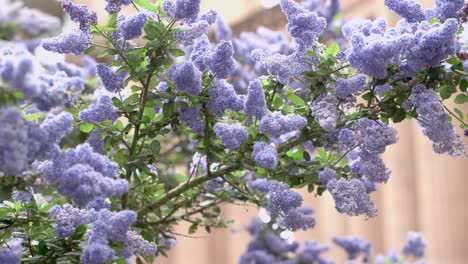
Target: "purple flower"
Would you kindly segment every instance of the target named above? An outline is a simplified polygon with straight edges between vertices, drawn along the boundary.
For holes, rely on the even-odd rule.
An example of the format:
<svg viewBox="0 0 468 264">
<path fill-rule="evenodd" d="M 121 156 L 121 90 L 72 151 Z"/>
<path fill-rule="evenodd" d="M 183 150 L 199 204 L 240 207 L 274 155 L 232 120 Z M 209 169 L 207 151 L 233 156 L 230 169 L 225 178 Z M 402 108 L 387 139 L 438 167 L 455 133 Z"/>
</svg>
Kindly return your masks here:
<svg viewBox="0 0 468 264">
<path fill-rule="evenodd" d="M 251 54 L 251 58 L 257 65 L 265 70 L 269 74 L 276 76 L 281 83 L 287 84 L 294 75 L 301 73 L 308 68 L 307 60 L 304 55 L 296 52 L 289 55 L 285 55 L 276 53 L 272 54 L 264 50 L 260 49 L 254 49 Z"/>
<path fill-rule="evenodd" d="M 69 15 L 71 20 L 80 24 L 79 28 L 84 31 L 88 29 L 90 25 L 96 25 L 98 21 L 97 22 L 97 17 L 96 12 L 90 12 L 87 6 L 85 5 L 80 5 L 76 4 L 71 1 L 67 0 L 66 0 L 62 2 L 62 7 L 65 12 Z"/>
<path fill-rule="evenodd" d="M 281 0 L 280 3 L 283 11 L 286 15 L 288 19 L 288 23 L 287 28 L 292 37 L 304 48 L 309 48 L 316 40 L 319 34 L 325 29 L 327 24 L 325 18 L 317 16 L 316 12 L 310 12 L 302 8 L 299 4 L 292 0 Z"/>
<path fill-rule="evenodd" d="M 15 188 L 14 188 L 12 192 L 11 197 L 15 202 L 19 202 L 25 204 L 29 203 L 31 201 L 33 193 L 32 190 L 33 189 L 29 187 L 28 186 L 26 191 L 20 191 Z"/>
<path fill-rule="evenodd" d="M 216 19 L 216 28 L 215 37 L 217 41 L 228 40 L 232 38 L 232 31 L 228 24 L 227 25 L 220 15 Z"/>
<path fill-rule="evenodd" d="M 448 121 L 448 116 L 445 112 L 442 104 L 439 100 L 438 94 L 433 89 L 428 89 L 422 85 L 418 85 L 413 87 L 410 99 L 416 109 L 419 119 L 419 124 L 423 129 L 423 133 L 433 142 L 432 146 L 434 151 L 439 154 L 448 153 L 453 156 L 465 155 L 465 146 L 460 136 L 456 134 L 455 128 L 452 123 Z"/>
<path fill-rule="evenodd" d="M 267 133 L 274 137 L 278 137 L 285 134 L 301 129 L 307 125 L 307 120 L 299 115 L 294 114 L 290 114 L 285 116 L 280 113 L 282 112 L 274 112 L 264 115 L 262 118 L 259 125 L 259 131 L 262 133 Z"/>
<path fill-rule="evenodd" d="M 174 0 L 164 0 L 162 4 L 162 8 L 165 13 L 170 16 L 178 20 L 196 18 L 200 10 L 200 0 Z"/>
<path fill-rule="evenodd" d="M 236 63 L 234 59 L 233 60 L 234 50 L 231 41 L 226 41 L 222 40 L 214 49 L 209 62 L 209 67 L 212 73 L 218 78 L 225 79 L 234 71 L 236 67 Z"/>
<path fill-rule="evenodd" d="M 131 4 L 131 0 L 105 0 L 107 3 L 105 10 L 110 14 L 118 12 L 120 12 L 122 4 L 123 5 L 129 5 Z"/>
<path fill-rule="evenodd" d="M 367 192 L 365 184 L 361 180 L 357 179 L 346 180 L 344 179 L 337 180 L 330 180 L 327 185 L 327 188 L 333 197 L 335 201 L 335 207 L 339 213 L 345 213 L 351 216 L 365 215 L 369 217 L 372 217 L 376 215 L 377 211 L 374 204 L 370 199 Z"/>
<path fill-rule="evenodd" d="M 91 35 L 89 30 L 85 31 L 75 29 L 69 32 L 65 32 L 55 37 L 45 39 L 42 41 L 42 45 L 45 50 L 51 51 L 59 53 L 71 53 L 77 56 L 81 54 L 90 47 Z"/>
<path fill-rule="evenodd" d="M 293 252 L 297 249 L 298 245 L 297 242 L 295 243 L 290 244 L 285 240 L 280 237 L 279 237 L 274 233 L 268 230 L 265 234 L 265 243 L 269 250 L 270 250 L 276 254 L 281 254 L 289 252 Z"/>
<path fill-rule="evenodd" d="M 462 0 L 435 0 L 435 6 L 436 4 L 435 10 L 438 15 L 439 18 L 443 21 L 450 18 L 457 18 L 457 12 L 463 8 L 464 4 L 466 4 L 466 1 Z"/>
<path fill-rule="evenodd" d="M 338 98 L 343 99 L 353 94 L 362 92 L 366 87 L 366 79 L 365 75 L 362 75 L 362 74 L 357 76 L 346 79 L 339 78 L 336 82 L 336 86 L 335 93 Z"/>
<path fill-rule="evenodd" d="M 179 28 L 180 31 L 177 32 L 176 35 L 177 40 L 183 45 L 188 46 L 188 45 L 192 45 L 195 40 L 201 37 L 207 33 L 209 28 L 209 24 L 206 21 L 202 20 L 191 24 L 187 24 L 180 27 Z"/>
<path fill-rule="evenodd" d="M 124 78 L 120 75 L 115 74 L 113 70 L 111 68 L 104 64 L 99 64 L 95 67 L 97 67 L 97 73 L 101 79 L 101 80 L 103 84 L 106 89 L 107 90 L 111 92 L 117 92 L 123 89 L 124 87 Z"/>
<path fill-rule="evenodd" d="M 324 96 L 321 96 L 315 100 L 313 102 L 311 110 L 312 110 L 312 114 L 317 122 L 318 122 L 323 129 L 327 131 L 331 131 L 335 130 L 339 117 L 338 102 L 337 98 L 332 95 L 328 94 Z"/>
<path fill-rule="evenodd" d="M 396 13 L 400 16 L 406 19 L 411 23 L 418 22 L 425 20 L 425 15 L 423 10 L 421 4 L 418 3 L 412 0 L 385 0 L 384 3 L 387 7 Z"/>
<path fill-rule="evenodd" d="M 226 148 L 231 150 L 236 149 L 243 143 L 247 140 L 249 135 L 246 129 L 239 124 L 230 125 L 223 123 L 218 123 L 212 128 L 218 138 L 222 141 Z"/>
<path fill-rule="evenodd" d="M 274 147 L 270 146 L 265 142 L 261 141 L 263 142 L 254 142 L 254 147 L 252 155 L 253 159 L 258 166 L 268 169 L 274 169 L 277 165 L 278 162 L 277 157 L 277 151 Z"/>
<path fill-rule="evenodd" d="M 21 263 L 21 259 L 9 249 L 7 248 L 0 248 L 0 263 L 16 264 L 20 264 Z"/>
<path fill-rule="evenodd" d="M 302 251 L 298 254 L 300 260 L 306 263 L 330 264 L 334 263 L 333 262 L 325 260 L 320 255 L 329 250 L 329 246 L 327 245 L 322 245 L 317 241 L 307 240 L 309 241 L 305 241 L 304 247 Z"/>
<path fill-rule="evenodd" d="M 315 219 L 310 215 L 314 212 L 313 209 L 305 207 L 295 208 L 290 210 L 284 215 L 278 218 L 278 224 L 292 231 L 296 231 L 300 229 L 305 230 L 309 229 L 314 227 L 316 223 Z"/>
<path fill-rule="evenodd" d="M 82 121 L 89 123 L 97 123 L 102 122 L 107 120 L 114 121 L 119 117 L 113 105 L 110 97 L 104 95 L 98 99 L 96 103 L 95 103 L 89 108 L 80 112 L 79 116 Z"/>
<path fill-rule="evenodd" d="M 47 114 L 46 118 L 40 127 L 42 129 L 48 133 L 48 138 L 49 142 L 57 143 L 58 144 L 64 136 L 70 134 L 73 129 L 73 116 L 69 113 L 63 112 L 57 115 L 51 114 Z"/>
<path fill-rule="evenodd" d="M 357 134 L 358 140 L 361 144 L 361 148 L 365 150 L 370 153 L 380 154 L 385 151 L 386 147 L 397 142 L 397 134 L 396 130 L 385 124 L 380 121 L 370 119 L 366 118 L 362 118 L 357 120 L 354 124 L 354 129 Z"/>
<path fill-rule="evenodd" d="M 152 242 L 151 243 L 145 240 L 142 236 L 137 233 L 133 231 L 129 231 L 126 235 L 122 249 L 121 256 L 125 258 L 129 258 L 133 256 L 143 255 L 144 256 L 153 256 L 156 254 L 157 248 L 156 244 Z"/>
<path fill-rule="evenodd" d="M 179 110 L 179 117 L 182 122 L 187 126 L 191 128 L 194 133 L 200 134 L 204 134 L 205 126 L 203 120 L 200 115 L 201 107 L 191 106 L 189 107 L 180 107 Z"/>
<path fill-rule="evenodd" d="M 402 250 L 403 254 L 407 256 L 422 257 L 425 255 L 425 251 L 427 246 L 427 243 L 422 233 L 416 232 L 409 232 L 407 238 L 406 244 L 404 246 Z"/>
<path fill-rule="evenodd" d="M 232 85 L 231 85 L 224 80 L 215 79 L 212 82 L 211 90 L 210 88 L 209 93 L 210 100 L 207 105 L 207 107 L 214 115 L 218 116 L 222 116 L 227 109 L 230 109 L 237 112 L 243 110 L 244 106 L 244 98 L 236 94 L 236 93 Z"/>
<path fill-rule="evenodd" d="M 56 205 L 50 209 L 49 213 L 51 218 L 57 221 L 57 223 L 54 230 L 60 238 L 64 239 L 69 237 L 73 235 L 79 225 L 86 225 L 93 222 L 93 213 L 85 209 L 80 209 L 76 208 L 69 204 L 66 204 L 62 206 Z"/>
<path fill-rule="evenodd" d="M 193 63 L 189 62 L 185 62 L 180 64 L 172 66 L 170 70 L 170 75 L 176 87 L 179 91 L 188 93 L 193 95 L 197 95 L 201 93 L 202 89 L 202 85 L 201 72 L 195 67 Z"/>
<path fill-rule="evenodd" d="M 146 14 L 144 13 L 138 13 L 138 14 L 127 16 L 123 15 L 119 16 L 118 21 L 118 27 L 121 32 L 123 37 L 125 40 L 129 40 L 140 37 L 142 33 L 142 29 L 143 29 L 148 19 Z"/>
<path fill-rule="evenodd" d="M 245 105 L 245 114 L 249 117 L 250 121 L 252 117 L 256 117 L 257 119 L 261 119 L 267 112 L 265 96 L 263 88 L 261 83 L 259 80 L 255 80 L 250 83 L 248 89 L 248 94 L 247 99 Z"/>
<path fill-rule="evenodd" d="M 369 260 L 371 252 L 371 243 L 359 237 L 334 237 L 333 240 L 334 243 L 345 250 L 347 254 L 348 258 L 348 260 L 355 260 L 360 256 L 358 255 L 364 254 L 364 262 L 367 262 Z"/>
<path fill-rule="evenodd" d="M 332 180 L 336 180 L 337 178 L 337 172 L 332 169 L 327 167 L 323 170 L 319 172 L 319 179 L 321 183 L 325 186 L 327 186 L 328 182 L 329 182 Z"/>
<path fill-rule="evenodd" d="M 207 12 L 198 17 L 197 21 L 201 21 L 201 20 L 205 21 L 210 25 L 214 24 L 216 22 L 218 15 L 217 11 L 211 10 Z"/>
<path fill-rule="evenodd" d="M 211 46 L 207 36 L 203 35 L 202 37 L 198 38 L 195 42 L 193 46 L 191 56 L 190 54 L 190 59 L 200 71 L 204 71 L 208 68 L 209 62 L 211 55 Z"/>
<path fill-rule="evenodd" d="M 95 128 L 89 135 L 86 141 L 86 143 L 87 143 L 93 148 L 94 152 L 101 154 L 105 154 L 106 153 L 105 150 L 104 141 L 101 136 L 98 128 Z"/>
<path fill-rule="evenodd" d="M 113 249 L 109 247 L 107 241 L 95 241 L 97 242 L 90 243 L 86 245 L 83 249 L 83 252 L 81 256 L 81 263 L 86 264 L 96 264 L 109 263 L 113 261 L 115 253 Z"/>
</svg>

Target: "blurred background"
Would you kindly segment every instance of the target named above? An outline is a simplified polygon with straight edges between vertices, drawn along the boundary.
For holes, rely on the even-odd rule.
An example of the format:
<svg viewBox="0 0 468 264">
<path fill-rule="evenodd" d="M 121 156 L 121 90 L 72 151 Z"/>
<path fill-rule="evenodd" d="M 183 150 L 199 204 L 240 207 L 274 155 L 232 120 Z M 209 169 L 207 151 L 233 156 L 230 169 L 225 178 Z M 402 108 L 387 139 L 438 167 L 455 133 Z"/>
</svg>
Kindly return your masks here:
<svg viewBox="0 0 468 264">
<path fill-rule="evenodd" d="M 367 220 L 362 217 L 351 218 L 337 213 L 331 196 L 326 192 L 321 198 L 303 191 L 305 204 L 314 208 L 317 225 L 313 230 L 306 232 L 297 232 L 295 236 L 298 241 L 315 240 L 330 244 L 333 236 L 358 235 L 372 241 L 374 253 L 387 253 L 391 248 L 400 249 L 405 240 L 407 231 L 422 231 L 429 243 L 427 254 L 427 263 L 468 264 L 468 174 L 468 159 L 459 159 L 435 154 L 428 139 L 423 136 L 419 127 L 415 122 L 405 122 L 394 126 L 399 131 L 399 142 L 388 150 L 384 155 L 387 166 L 392 170 L 392 175 L 388 183 L 380 187 L 373 197 L 379 209 L 379 216 Z M 229 264 L 238 262 L 238 258 L 245 250 L 250 237 L 242 230 L 258 212 L 254 206 L 240 205 L 224 205 L 224 218 L 236 220 L 230 228 L 222 230 L 213 230 L 211 234 L 200 231 L 191 237 L 186 236 L 189 225 L 181 225 L 176 232 L 181 234 L 178 238 L 178 244 L 170 253 L 169 258 L 160 257 L 155 263 L 168 264 L 192 263 L 197 264 Z M 267 9 L 261 4 L 275 1 L 261 0 L 202 0 L 202 11 L 214 9 L 231 25 L 236 36 L 243 31 L 254 31 L 260 25 L 276 30 L 285 30 L 286 19 L 278 6 Z M 346 18 L 364 17 L 368 18 L 385 17 L 392 26 L 399 18 L 385 8 L 382 0 L 343 0 L 342 5 L 342 14 Z M 105 0 L 75 0 L 79 3 L 85 3 L 98 13 L 103 22 L 106 16 L 104 9 Z M 59 6 L 44 5 L 48 0 L 24 1 L 53 13 L 59 12 Z M 327 254 L 340 263 L 344 258 L 344 253 L 333 249 Z M 426 8 L 434 5 L 432 0 L 419 0 Z"/>
</svg>

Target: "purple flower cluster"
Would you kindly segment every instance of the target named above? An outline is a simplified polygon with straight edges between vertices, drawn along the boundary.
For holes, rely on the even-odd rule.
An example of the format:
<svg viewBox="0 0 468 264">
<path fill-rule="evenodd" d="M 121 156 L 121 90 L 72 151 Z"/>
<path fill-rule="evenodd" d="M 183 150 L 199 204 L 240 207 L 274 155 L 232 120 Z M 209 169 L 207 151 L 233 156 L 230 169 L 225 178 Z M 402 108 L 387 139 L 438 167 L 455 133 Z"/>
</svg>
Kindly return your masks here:
<svg viewBox="0 0 468 264">
<path fill-rule="evenodd" d="M 229 26 L 229 25 L 225 23 L 221 16 L 217 16 L 216 21 L 216 28 L 215 37 L 217 41 L 228 40 L 232 38 L 232 30 Z"/>
<path fill-rule="evenodd" d="M 316 40 L 319 34 L 325 29 L 327 24 L 325 18 L 317 16 L 315 12 L 308 11 L 300 6 L 299 4 L 292 0 L 281 0 L 280 2 L 282 10 L 286 14 L 288 21 L 287 29 L 291 35 L 296 41 L 301 46 L 306 49 L 311 47 Z"/>
<path fill-rule="evenodd" d="M 97 17 L 96 12 L 90 12 L 87 6 L 85 5 L 79 5 L 73 2 L 68 0 L 64 0 L 62 3 L 62 7 L 65 12 L 69 15 L 71 20 L 74 22 L 79 23 L 79 26 L 80 30 L 88 30 L 90 25 L 96 25 L 98 21 L 97 22 Z"/>
<path fill-rule="evenodd" d="M 242 111 L 244 107 L 244 97 L 237 94 L 234 89 L 232 85 L 223 80 L 216 79 L 212 81 L 211 89 L 209 91 L 210 102 L 208 102 L 207 107 L 210 111 L 212 113 L 217 116 L 222 116 L 227 109 L 230 109 L 237 112 Z"/>
<path fill-rule="evenodd" d="M 333 240 L 334 243 L 345 250 L 347 254 L 348 260 L 356 260 L 362 253 L 364 256 L 363 262 L 366 263 L 370 260 L 371 250 L 371 243 L 367 241 L 360 237 L 334 237 Z"/>
<path fill-rule="evenodd" d="M 80 209 L 76 208 L 69 204 L 66 204 L 62 206 L 56 205 L 50 209 L 49 214 L 50 214 L 50 218 L 57 221 L 54 230 L 60 238 L 64 239 L 69 237 L 74 234 L 76 228 L 80 225 L 86 225 L 93 222 L 95 217 L 94 211 L 90 211 L 86 209 Z"/>
<path fill-rule="evenodd" d="M 200 134 L 204 134 L 205 126 L 203 120 L 200 115 L 201 107 L 191 106 L 189 107 L 180 107 L 179 110 L 179 117 L 182 122 L 187 126 L 191 128 L 194 133 Z"/>
<path fill-rule="evenodd" d="M 429 89 L 422 85 L 418 85 L 413 87 L 410 99 L 412 103 L 416 108 L 417 113 L 420 126 L 423 128 L 423 132 L 432 142 L 432 146 L 434 151 L 439 154 L 448 153 L 453 156 L 457 156 L 464 155 L 465 151 L 463 142 L 459 135 L 457 135 L 452 123 L 448 121 L 448 115 L 445 113 L 443 104 L 439 101 L 439 97 L 436 92 L 431 89 Z"/>
<path fill-rule="evenodd" d="M 164 0 L 162 3 L 162 8 L 165 13 L 170 16 L 178 20 L 192 19 L 197 17 L 200 10 L 200 0 Z"/>
<path fill-rule="evenodd" d="M 105 95 L 101 97 L 88 109 L 81 111 L 79 115 L 80 119 L 88 123 L 97 123 L 102 122 L 107 120 L 114 121 L 119 117 L 115 109 L 109 96 Z"/>
<path fill-rule="evenodd" d="M 278 160 L 278 154 L 276 148 L 267 144 L 267 143 L 262 141 L 260 142 L 254 142 L 252 157 L 256 164 L 261 167 L 268 169 L 273 169 L 277 166 Z"/>
<path fill-rule="evenodd" d="M 75 29 L 69 32 L 65 32 L 58 36 L 43 40 L 42 44 L 45 50 L 61 53 L 71 53 L 75 55 L 79 55 L 83 53 L 87 49 L 88 49 L 91 41 L 91 37 L 89 32 Z"/>
<path fill-rule="evenodd" d="M 129 258 L 133 256 L 137 256 L 141 255 L 146 256 L 152 256 L 156 255 L 157 247 L 155 243 L 146 241 L 141 235 L 133 231 L 128 231 L 124 240 L 123 248 L 122 249 L 121 256 L 125 258 Z"/>
<path fill-rule="evenodd" d="M 231 41 L 226 41 L 222 40 L 214 49 L 209 62 L 209 67 L 212 73 L 219 78 L 224 79 L 228 77 L 236 68 L 236 63 L 234 59 L 233 60 L 234 50 Z"/>
<path fill-rule="evenodd" d="M 327 95 L 321 96 L 315 100 L 314 100 L 311 108 L 312 114 L 316 120 L 324 130 L 329 131 L 333 131 L 336 127 L 339 118 L 338 101 L 336 97 L 332 95 L 328 94 Z"/>
<path fill-rule="evenodd" d="M 315 219 L 309 215 L 313 214 L 313 210 L 302 206 L 303 199 L 300 194 L 292 190 L 286 184 L 278 182 L 274 180 L 254 179 L 249 184 L 250 189 L 264 193 L 268 199 L 267 210 L 273 215 L 278 217 L 277 223 L 285 228 L 294 231 L 301 229 L 305 230 L 312 228 L 315 224 Z"/>
<path fill-rule="evenodd" d="M 177 40 L 182 44 L 186 46 L 191 45 L 192 45 L 195 40 L 201 37 L 207 33 L 210 25 L 204 20 L 201 20 L 191 24 L 186 24 L 180 27 L 179 29 L 180 31 L 176 33 Z"/>
<path fill-rule="evenodd" d="M 335 91 L 336 97 L 341 99 L 345 99 L 349 96 L 353 94 L 363 92 L 366 87 L 366 76 L 361 74 L 350 78 L 346 79 L 339 78 L 336 82 L 336 86 Z"/>
<path fill-rule="evenodd" d="M 317 241 L 309 240 L 310 241 L 305 241 L 303 250 L 298 254 L 298 258 L 302 261 L 306 263 L 330 264 L 333 264 L 334 262 L 324 259 L 321 255 L 329 250 L 329 246 L 327 245 L 321 244 Z"/>
<path fill-rule="evenodd" d="M 138 14 L 127 16 L 123 15 L 119 16 L 118 21 L 118 28 L 121 32 L 122 35 L 125 40 L 129 40 L 140 37 L 142 33 L 142 30 L 146 24 L 146 23 L 148 19 L 146 14 L 144 13 L 138 13 Z"/>
<path fill-rule="evenodd" d="M 266 102 L 264 91 L 261 82 L 258 80 L 254 80 L 249 84 L 247 97 L 244 110 L 251 121 L 253 117 L 260 119 L 267 113 Z"/>
<path fill-rule="evenodd" d="M 388 8 L 407 20 L 407 21 L 411 23 L 418 22 L 425 20 L 425 14 L 423 9 L 421 5 L 415 1 L 411 0 L 385 0 L 384 2 L 385 4 Z"/>
<path fill-rule="evenodd" d="M 14 252 L 7 248 L 2 248 L 4 247 L 0 248 L 0 263 L 16 264 L 20 264 L 21 262 L 21 260 Z"/>
<path fill-rule="evenodd" d="M 97 73 L 99 76 L 103 84 L 106 89 L 107 90 L 111 92 L 117 92 L 123 89 L 124 87 L 124 79 L 121 75 L 117 75 L 110 67 L 104 64 L 99 64 L 95 67 L 97 68 Z"/>
<path fill-rule="evenodd" d="M 85 206 L 94 199 L 110 196 L 119 197 L 129 190 L 128 181 L 118 178 L 119 174 L 118 165 L 112 162 L 106 157 L 94 152 L 90 145 L 83 144 L 74 149 L 68 149 L 63 153 L 58 152 L 53 160 L 45 162 L 40 168 L 40 171 L 46 176 L 48 181 L 56 185 L 58 191 L 62 194 L 69 197 L 73 202 L 79 206 Z"/>
<path fill-rule="evenodd" d="M 270 112 L 263 116 L 259 124 L 259 131 L 262 133 L 267 133 L 274 137 L 279 137 L 282 135 L 301 129 L 307 125 L 307 120 L 303 117 L 295 114 L 283 115 L 279 112 Z"/>
<path fill-rule="evenodd" d="M 218 138 L 222 141 L 226 148 L 231 150 L 236 149 L 243 143 L 247 140 L 249 135 L 246 129 L 239 124 L 235 124 L 231 125 L 223 123 L 218 123 L 212 128 Z"/>
<path fill-rule="evenodd" d="M 457 12 L 463 8 L 464 4 L 466 4 L 466 1 L 462 0 L 435 0 L 435 10 L 434 10 L 437 15 L 437 17 L 443 21 L 444 21 L 450 18 L 457 18 Z"/>
<path fill-rule="evenodd" d="M 105 9 L 109 14 L 111 14 L 120 12 L 121 8 L 121 6 L 126 5 L 130 5 L 132 1 L 130 0 L 105 0 L 107 3 Z"/>
<path fill-rule="evenodd" d="M 304 72 L 308 67 L 307 60 L 304 55 L 296 52 L 292 54 L 288 55 L 278 54 L 279 53 L 270 54 L 269 52 L 262 49 L 257 49 L 252 51 L 251 56 L 252 61 L 256 62 L 258 66 L 262 68 L 269 74 L 276 76 L 281 83 L 285 84 L 289 83 L 290 79 L 295 75 Z"/>
<path fill-rule="evenodd" d="M 195 66 L 192 62 L 185 62 L 180 64 L 172 66 L 170 70 L 170 75 L 176 87 L 179 91 L 188 93 L 193 95 L 197 95 L 201 93 L 202 89 L 202 84 L 201 73 Z"/>
<path fill-rule="evenodd" d="M 421 257 L 424 256 L 427 245 L 427 243 L 422 234 L 417 232 L 410 232 L 407 237 L 407 241 L 402 250 L 403 254 L 407 256 Z"/>
<path fill-rule="evenodd" d="M 340 179 L 333 179 L 329 180 L 326 186 L 328 190 L 331 194 L 335 201 L 335 207 L 338 212 L 347 214 L 351 216 L 365 215 L 368 217 L 372 217 L 376 215 L 377 211 L 374 203 L 369 197 L 365 183 L 361 180 L 355 178 L 350 180 Z"/>
</svg>

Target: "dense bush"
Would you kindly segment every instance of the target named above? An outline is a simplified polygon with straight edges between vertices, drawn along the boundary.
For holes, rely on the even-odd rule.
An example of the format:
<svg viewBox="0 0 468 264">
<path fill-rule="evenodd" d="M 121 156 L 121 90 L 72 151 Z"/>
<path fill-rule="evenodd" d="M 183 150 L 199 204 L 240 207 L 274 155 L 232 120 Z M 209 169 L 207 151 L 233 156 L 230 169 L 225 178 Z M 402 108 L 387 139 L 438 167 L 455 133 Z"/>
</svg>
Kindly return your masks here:
<svg viewBox="0 0 468 264">
<path fill-rule="evenodd" d="M 222 217 L 220 203 L 248 202 L 265 209 L 269 219 L 255 219 L 247 229 L 253 237 L 239 263 L 332 263 L 320 255 L 329 248 L 316 241 L 307 241 L 303 247 L 279 237 L 282 232 L 314 228 L 313 209 L 302 206 L 303 198 L 294 189 L 305 188 L 318 195 L 328 191 L 334 199 L 337 211 L 350 216 L 376 217 L 377 209 L 369 195 L 389 179 L 390 174 L 381 157 L 388 146 L 397 142 L 397 134 L 390 124 L 416 119 L 437 153 L 465 157 L 465 147 L 461 137 L 456 134 L 454 123 L 466 130 L 468 115 L 445 104 L 449 100 L 461 105 L 468 101 L 467 43 L 460 39 L 464 33 L 462 25 L 467 19 L 468 5 L 462 1 L 437 0 L 433 9 L 425 10 L 413 0 L 396 1 L 386 0 L 385 4 L 403 18 L 393 27 L 388 27 L 384 19 L 345 21 L 339 17 L 339 0 L 295 2 L 291 0 L 278 1 L 288 20 L 287 28 L 292 40 L 282 33 L 263 28 L 236 37 L 214 10 L 200 15 L 200 0 L 163 0 L 153 4 L 143 0 L 107 0 L 108 22 L 99 25 L 96 13 L 70 1 L 62 1 L 63 9 L 77 29 L 46 38 L 60 27 L 60 21 L 37 10 L 26 8 L 16 1 L 2 0 L 0 64 L 0 169 L 2 204 L 0 208 L 0 263 L 123 263 L 133 256 L 150 261 L 170 250 L 176 243 L 173 227 L 181 222 L 190 222 L 189 234 L 201 227 L 207 229 L 229 226 L 231 221 Z M 347 251 L 349 262 L 401 263 L 424 256 L 426 242 L 420 233 L 410 233 L 401 253 L 392 252 L 387 256 L 372 257 L 370 243 L 359 237 L 333 237 L 333 242 Z M 63 61 L 52 62 L 35 55 L 45 50 L 58 53 L 95 54 L 100 63 L 85 55 L 80 67 Z M 137 12 L 126 16 L 119 12 L 124 5 L 132 5 Z M 207 35 L 213 24 L 215 29 L 212 43 Z"/>
</svg>

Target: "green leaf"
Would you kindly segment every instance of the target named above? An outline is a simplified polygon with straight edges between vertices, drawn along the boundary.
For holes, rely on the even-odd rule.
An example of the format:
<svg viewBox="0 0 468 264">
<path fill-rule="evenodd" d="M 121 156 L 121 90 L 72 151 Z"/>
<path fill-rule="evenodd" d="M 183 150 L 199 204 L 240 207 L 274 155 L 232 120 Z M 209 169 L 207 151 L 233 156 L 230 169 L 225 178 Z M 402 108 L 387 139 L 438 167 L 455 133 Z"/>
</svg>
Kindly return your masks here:
<svg viewBox="0 0 468 264">
<path fill-rule="evenodd" d="M 82 123 L 79 128 L 81 132 L 86 133 L 90 133 L 94 128 L 94 124 L 84 123 Z"/>
<path fill-rule="evenodd" d="M 154 12 L 158 12 L 158 10 L 157 6 L 153 5 L 149 3 L 145 0 L 133 0 L 133 2 L 139 6 Z"/>
<path fill-rule="evenodd" d="M 156 140 L 152 141 L 152 142 L 149 147 L 150 147 L 150 151 L 151 151 L 153 155 L 159 155 L 161 149 L 161 145 L 160 145 L 159 141 Z"/>
<path fill-rule="evenodd" d="M 405 118 L 406 117 L 406 113 L 405 110 L 401 109 L 398 109 L 395 113 L 392 118 L 394 123 L 398 123 L 402 122 Z"/>
<path fill-rule="evenodd" d="M 305 102 L 298 96 L 292 93 L 287 96 L 287 97 L 293 104 L 299 107 L 305 106 Z"/>
<path fill-rule="evenodd" d="M 173 56 L 178 57 L 185 56 L 185 52 L 183 50 L 177 49 L 169 49 L 169 51 Z"/>
<path fill-rule="evenodd" d="M 464 117 L 463 113 L 460 109 L 456 108 L 454 110 L 457 114 L 460 119 L 463 120 L 464 118 Z"/>
<path fill-rule="evenodd" d="M 33 121 L 41 118 L 44 117 L 45 114 L 42 112 L 37 112 L 39 113 L 29 114 L 31 115 L 26 115 L 25 118 L 27 121 Z"/>
<path fill-rule="evenodd" d="M 460 94 L 455 98 L 454 102 L 457 104 L 463 104 L 467 102 L 468 102 L 468 96 L 465 94 Z"/>
<path fill-rule="evenodd" d="M 468 80 L 464 79 L 463 78 L 460 82 L 460 89 L 462 92 L 466 92 L 468 88 Z"/>
<path fill-rule="evenodd" d="M 338 44 L 336 43 L 334 43 L 328 47 L 325 52 L 326 56 L 329 57 L 334 57 L 340 52 L 340 48 Z"/>
</svg>

